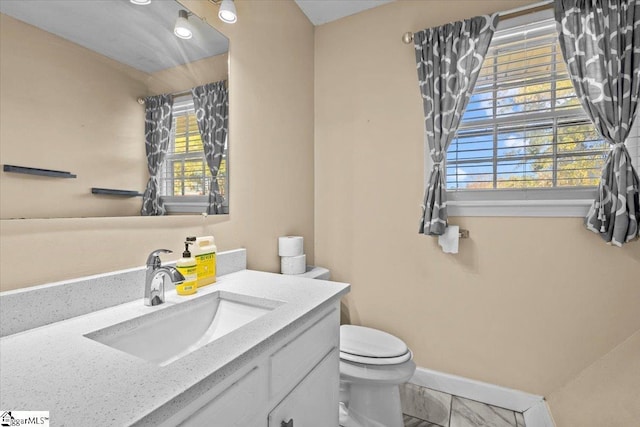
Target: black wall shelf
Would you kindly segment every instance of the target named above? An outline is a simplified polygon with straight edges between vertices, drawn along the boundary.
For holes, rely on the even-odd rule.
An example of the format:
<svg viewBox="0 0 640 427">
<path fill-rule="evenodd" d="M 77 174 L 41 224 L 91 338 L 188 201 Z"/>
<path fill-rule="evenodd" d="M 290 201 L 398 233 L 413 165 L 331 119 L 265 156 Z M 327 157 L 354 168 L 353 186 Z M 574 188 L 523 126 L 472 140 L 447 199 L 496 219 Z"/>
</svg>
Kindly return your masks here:
<svg viewBox="0 0 640 427">
<path fill-rule="evenodd" d="M 144 195 L 138 191 L 124 190 L 115 189 L 101 188 L 94 188 L 91 188 L 91 194 L 104 195 L 118 196 L 125 197 L 140 197 Z"/>
<path fill-rule="evenodd" d="M 55 170 L 36 168 L 27 167 L 4 164 L 3 167 L 3 172 L 18 173 L 42 176 L 62 178 L 76 178 L 77 176 L 69 172 Z"/>
</svg>

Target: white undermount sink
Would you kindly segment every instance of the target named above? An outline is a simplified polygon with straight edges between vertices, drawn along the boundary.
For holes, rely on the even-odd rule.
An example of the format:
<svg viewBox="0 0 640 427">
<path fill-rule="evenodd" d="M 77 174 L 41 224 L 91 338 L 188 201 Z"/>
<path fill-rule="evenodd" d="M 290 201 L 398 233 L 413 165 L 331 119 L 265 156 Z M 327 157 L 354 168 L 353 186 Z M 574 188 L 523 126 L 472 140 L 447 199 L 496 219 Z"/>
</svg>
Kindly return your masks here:
<svg viewBox="0 0 640 427">
<path fill-rule="evenodd" d="M 89 333 L 84 336 L 108 346 L 156 364 L 165 366 L 264 315 L 275 309 L 284 302 L 221 291 L 217 291 L 207 295 L 198 297 L 191 301 L 181 303 L 120 323 Z"/>
</svg>

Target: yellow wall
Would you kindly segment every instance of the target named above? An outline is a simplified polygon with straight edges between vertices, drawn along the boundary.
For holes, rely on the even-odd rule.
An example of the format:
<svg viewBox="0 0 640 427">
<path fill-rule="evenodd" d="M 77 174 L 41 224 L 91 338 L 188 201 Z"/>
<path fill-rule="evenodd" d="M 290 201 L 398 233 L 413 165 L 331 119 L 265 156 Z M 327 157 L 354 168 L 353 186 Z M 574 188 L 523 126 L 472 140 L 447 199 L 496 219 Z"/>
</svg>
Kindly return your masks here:
<svg viewBox="0 0 640 427">
<path fill-rule="evenodd" d="M 510 9 L 532 1 L 469 1 L 399 1 L 316 28 L 315 47 L 315 252 L 316 264 L 330 266 L 334 279 L 352 283 L 352 291 L 347 299 L 352 322 L 388 330 L 407 341 L 420 366 L 544 395 L 556 390 L 636 331 L 640 321 L 640 242 L 631 243 L 621 249 L 605 245 L 598 236 L 585 229 L 580 218 L 451 218 L 451 223 L 470 229 L 471 239 L 461 241 L 459 255 L 444 255 L 437 244 L 437 240 L 417 233 L 423 195 L 423 120 L 412 46 L 402 44 L 401 34 L 484 13 Z"/>
<path fill-rule="evenodd" d="M 188 7 L 201 14 L 210 14 L 209 22 L 230 38 L 230 215 L 204 218 L 196 216 L 151 218 L 145 217 L 0 220 L 0 290 L 7 290 L 90 274 L 143 265 L 150 250 L 162 247 L 180 251 L 185 236 L 192 234 L 214 234 L 220 250 L 247 247 L 250 268 L 278 272 L 277 236 L 288 234 L 304 235 L 308 260 L 313 259 L 313 27 L 294 2 L 236 1 L 240 18 L 235 25 L 225 25 L 216 19 L 217 7 L 208 2 L 184 1 Z M 40 192 L 38 196 L 48 200 L 53 195 Z M 70 150 L 63 157 L 80 155 Z M 176 259 L 179 252 L 165 258 Z M 64 170 L 64 165 L 56 163 L 56 167 Z M 2 173 L 0 179 L 5 180 L 8 174 Z M 29 128 L 41 132 L 34 124 Z M 136 87 L 130 94 L 139 94 Z M 3 93 L 6 85 L 2 80 Z"/>
<path fill-rule="evenodd" d="M 638 426 L 640 417 L 640 329 L 637 332 L 559 389 L 554 391 L 548 398 L 549 403 L 553 412 L 554 419 L 558 427 L 569 426 L 600 427 L 604 426 L 619 427 Z"/>
</svg>

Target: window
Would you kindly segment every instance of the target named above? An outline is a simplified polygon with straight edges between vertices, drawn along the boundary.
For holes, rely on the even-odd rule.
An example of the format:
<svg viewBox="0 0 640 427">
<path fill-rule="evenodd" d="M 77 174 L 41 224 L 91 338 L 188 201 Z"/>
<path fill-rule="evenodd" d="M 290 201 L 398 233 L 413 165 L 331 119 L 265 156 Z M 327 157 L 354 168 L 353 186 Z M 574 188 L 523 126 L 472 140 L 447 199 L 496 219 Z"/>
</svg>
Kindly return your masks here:
<svg viewBox="0 0 640 427">
<path fill-rule="evenodd" d="M 199 213 L 206 212 L 209 196 L 209 190 L 212 177 L 205 160 L 203 145 L 196 119 L 192 97 L 189 95 L 175 99 L 173 109 L 173 120 L 169 150 L 161 171 L 161 194 L 166 206 L 168 213 Z M 225 150 L 217 178 L 220 191 L 225 199 L 224 208 L 228 214 L 228 201 L 227 158 L 225 145 Z"/>
<path fill-rule="evenodd" d="M 576 97 L 557 40 L 555 22 L 549 10 L 506 21 L 496 31 L 469 103 L 457 133 L 448 150 L 446 160 L 446 181 L 451 215 L 554 215 L 565 216 L 584 215 L 595 194 L 604 162 L 609 151 L 609 144 L 600 138 Z"/>
</svg>

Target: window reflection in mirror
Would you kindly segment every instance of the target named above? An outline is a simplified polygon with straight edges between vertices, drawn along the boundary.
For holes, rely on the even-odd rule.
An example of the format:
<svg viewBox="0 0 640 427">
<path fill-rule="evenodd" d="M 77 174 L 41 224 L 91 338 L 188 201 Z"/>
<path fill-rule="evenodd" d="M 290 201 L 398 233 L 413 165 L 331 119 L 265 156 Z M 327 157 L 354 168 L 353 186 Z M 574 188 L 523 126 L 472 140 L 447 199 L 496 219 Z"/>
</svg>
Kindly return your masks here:
<svg viewBox="0 0 640 427">
<path fill-rule="evenodd" d="M 169 213 L 201 213 L 207 211 L 209 193 L 212 176 L 206 162 L 202 138 L 197 123 L 193 100 L 189 94 L 174 100 L 173 109 L 172 126 L 168 153 L 160 173 L 160 190 L 166 209 Z M 228 214 L 228 181 L 227 177 L 228 151 L 228 138 L 225 145 L 219 170 L 216 177 L 220 194 L 223 198 L 223 212 Z"/>
</svg>

